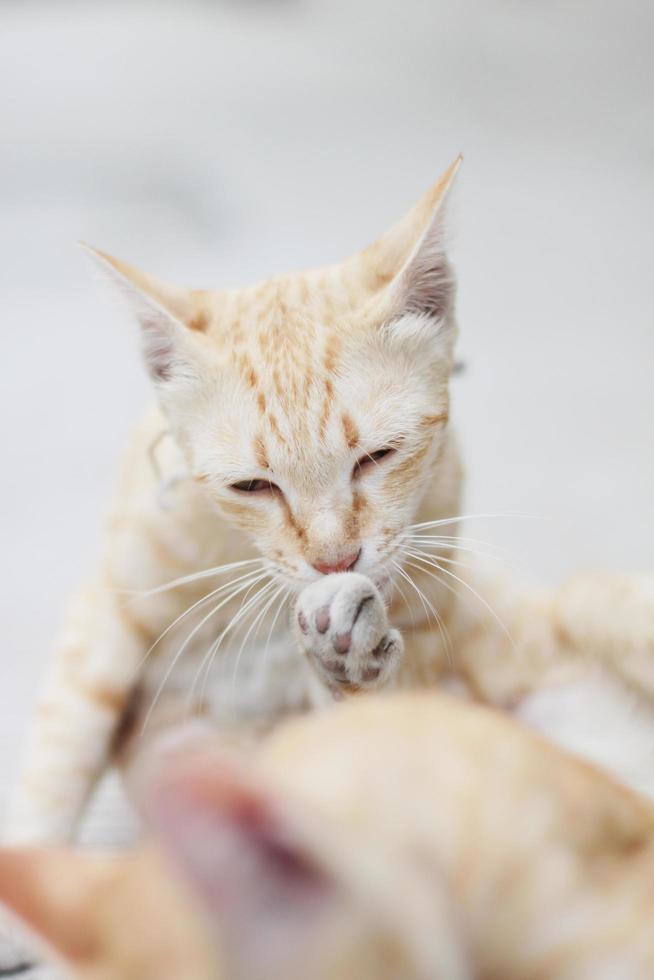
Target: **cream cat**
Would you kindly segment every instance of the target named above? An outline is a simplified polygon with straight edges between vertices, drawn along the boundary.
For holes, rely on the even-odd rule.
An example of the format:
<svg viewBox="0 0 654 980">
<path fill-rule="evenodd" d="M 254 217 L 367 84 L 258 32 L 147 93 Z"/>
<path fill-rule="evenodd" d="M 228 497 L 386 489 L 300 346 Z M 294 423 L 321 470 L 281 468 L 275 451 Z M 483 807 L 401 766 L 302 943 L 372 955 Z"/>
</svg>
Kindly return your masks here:
<svg viewBox="0 0 654 980">
<path fill-rule="evenodd" d="M 115 859 L 53 851 L 0 851 L 0 893 L 70 965 L 79 980 L 436 980 L 649 980 L 654 974 L 654 807 L 590 766 L 545 743 L 500 714 L 429 692 L 357 700 L 280 726 L 248 763 L 230 760 L 211 736 L 190 749 L 188 741 L 141 764 L 139 786 L 157 844 Z"/>
<path fill-rule="evenodd" d="M 653 787 L 650 747 L 654 742 L 654 588 L 650 580 L 580 580 L 554 592 L 527 593 L 512 583 L 486 580 L 470 569 L 469 542 L 457 540 L 461 474 L 449 413 L 448 387 L 456 332 L 453 275 L 444 250 L 444 206 L 458 160 L 397 226 L 369 248 L 338 265 L 277 278 L 241 290 L 203 291 L 169 287 L 104 254 L 93 253 L 136 313 L 159 406 L 135 431 L 122 472 L 102 562 L 94 579 L 76 600 L 56 652 L 30 737 L 25 767 L 9 821 L 10 841 L 51 844 L 70 840 L 93 785 L 125 738 L 164 725 L 173 705 L 187 701 L 189 713 L 205 714 L 226 728 L 240 723 L 270 724 L 284 715 L 370 687 L 451 684 L 468 696 L 508 708 L 647 789 Z M 630 720 L 607 740 L 611 718 Z"/>
</svg>

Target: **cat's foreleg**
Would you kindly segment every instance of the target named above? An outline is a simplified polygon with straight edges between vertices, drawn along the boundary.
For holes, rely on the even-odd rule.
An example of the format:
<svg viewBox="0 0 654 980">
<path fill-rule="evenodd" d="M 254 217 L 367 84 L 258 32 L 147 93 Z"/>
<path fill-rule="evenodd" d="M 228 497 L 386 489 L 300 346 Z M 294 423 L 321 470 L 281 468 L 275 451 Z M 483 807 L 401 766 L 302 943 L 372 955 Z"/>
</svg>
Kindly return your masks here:
<svg viewBox="0 0 654 980">
<path fill-rule="evenodd" d="M 654 697 L 654 576 L 622 576 L 598 573 L 579 575 L 555 591 L 552 598 L 552 618 L 557 637 L 563 645 L 578 653 L 597 660 L 650 697 Z"/>
<path fill-rule="evenodd" d="M 68 621 L 57 647 L 28 736 L 24 761 L 18 784 L 11 798 L 4 838 L 11 844 L 57 844 L 71 841 L 84 806 L 100 774 L 106 766 L 116 729 L 136 684 L 145 646 L 144 640 L 121 598 L 107 588 L 100 587 L 77 596 Z"/>
<path fill-rule="evenodd" d="M 377 687 L 387 684 L 395 676 L 403 651 L 403 641 L 398 631 L 389 627 L 385 606 L 379 590 L 367 577 L 352 571 L 326 576 L 305 588 L 299 595 L 294 612 L 294 628 L 300 648 L 307 656 L 320 680 L 332 694 Z"/>
</svg>

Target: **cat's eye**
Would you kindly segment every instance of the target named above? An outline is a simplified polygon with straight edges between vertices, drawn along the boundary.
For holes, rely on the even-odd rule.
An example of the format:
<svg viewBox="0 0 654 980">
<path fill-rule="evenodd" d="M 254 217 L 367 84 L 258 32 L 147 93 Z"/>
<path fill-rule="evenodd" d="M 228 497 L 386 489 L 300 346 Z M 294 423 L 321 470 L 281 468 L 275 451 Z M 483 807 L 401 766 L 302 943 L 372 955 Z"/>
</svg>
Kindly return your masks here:
<svg viewBox="0 0 654 980">
<path fill-rule="evenodd" d="M 231 485 L 229 489 L 243 493 L 273 493 L 280 492 L 278 487 L 273 483 L 264 479 L 253 479 L 240 481 Z"/>
<path fill-rule="evenodd" d="M 354 466 L 353 475 L 356 476 L 359 471 L 374 465 L 384 458 L 392 454 L 396 451 L 394 447 L 387 446 L 371 453 L 367 453 L 358 460 Z"/>
</svg>

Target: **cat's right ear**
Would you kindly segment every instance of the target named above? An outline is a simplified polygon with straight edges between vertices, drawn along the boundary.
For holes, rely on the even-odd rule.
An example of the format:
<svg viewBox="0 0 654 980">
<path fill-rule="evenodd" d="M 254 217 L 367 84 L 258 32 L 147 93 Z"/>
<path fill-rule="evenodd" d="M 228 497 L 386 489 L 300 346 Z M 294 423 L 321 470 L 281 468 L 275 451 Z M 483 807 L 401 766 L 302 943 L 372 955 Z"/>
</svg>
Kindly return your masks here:
<svg viewBox="0 0 654 980">
<path fill-rule="evenodd" d="M 463 157 L 458 157 L 433 186 L 401 221 L 362 254 L 369 276 L 385 287 L 382 296 L 383 319 L 388 325 L 388 333 L 401 339 L 408 336 L 447 342 L 445 346 L 451 348 L 455 326 L 453 317 L 455 290 L 454 276 L 447 256 L 446 203 Z"/>
<path fill-rule="evenodd" d="M 81 245 L 105 277 L 116 286 L 140 325 L 144 357 L 149 374 L 156 383 L 163 383 L 179 378 L 194 378 L 197 353 L 193 335 L 205 333 L 209 323 L 209 316 L 196 291 L 168 285 L 103 252 L 81 243 Z"/>
</svg>

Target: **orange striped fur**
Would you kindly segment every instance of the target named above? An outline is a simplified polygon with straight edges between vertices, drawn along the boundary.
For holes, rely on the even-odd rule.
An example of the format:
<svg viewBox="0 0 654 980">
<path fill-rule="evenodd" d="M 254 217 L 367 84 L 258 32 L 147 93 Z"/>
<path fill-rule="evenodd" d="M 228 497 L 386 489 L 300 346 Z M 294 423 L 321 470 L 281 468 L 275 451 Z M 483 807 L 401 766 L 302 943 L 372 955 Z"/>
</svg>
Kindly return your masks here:
<svg viewBox="0 0 654 980">
<path fill-rule="evenodd" d="M 157 405 L 133 432 L 120 475 L 102 560 L 93 580 L 75 600 L 49 669 L 42 703 L 28 740 L 25 768 L 10 815 L 8 837 L 16 842 L 47 843 L 70 840 L 95 783 L 129 733 L 134 744 L 173 715 L 203 712 L 225 731 L 237 725 L 271 725 L 282 717 L 334 699 L 339 663 L 329 685 L 298 640 L 297 604 L 324 579 L 317 566 L 333 568 L 354 555 L 359 584 L 367 580 L 390 630 L 369 652 L 373 659 L 393 641 L 393 663 L 383 670 L 364 664 L 357 683 L 342 677 L 341 696 L 378 683 L 402 688 L 446 683 L 466 696 L 504 707 L 618 772 L 624 779 L 651 791 L 652 779 L 633 758 L 643 731 L 654 733 L 654 620 L 652 579 L 584 579 L 552 591 L 534 591 L 518 581 L 486 576 L 456 539 L 458 523 L 446 525 L 439 570 L 407 552 L 408 527 L 459 515 L 462 475 L 450 417 L 449 381 L 457 332 L 454 275 L 445 251 L 444 208 L 458 160 L 397 226 L 368 248 L 337 265 L 281 276 L 244 289 L 198 290 L 167 285 L 104 253 L 92 253 L 107 277 L 123 293 L 141 328 L 146 364 L 156 391 Z M 627 712 L 629 698 L 637 698 L 640 727 L 624 746 L 597 745 L 588 732 L 559 731 L 561 719 L 547 698 L 560 692 L 588 710 Z M 196 573 L 219 569 L 204 579 Z"/>
</svg>

